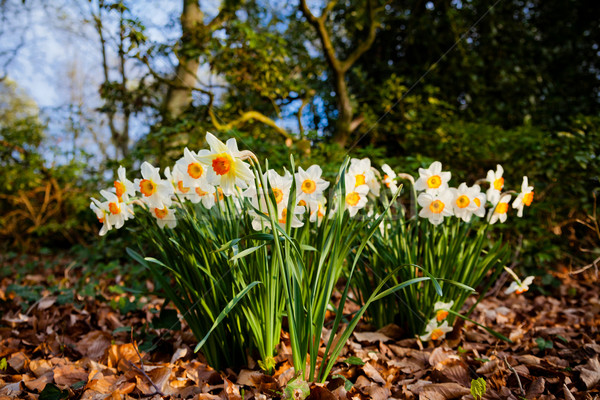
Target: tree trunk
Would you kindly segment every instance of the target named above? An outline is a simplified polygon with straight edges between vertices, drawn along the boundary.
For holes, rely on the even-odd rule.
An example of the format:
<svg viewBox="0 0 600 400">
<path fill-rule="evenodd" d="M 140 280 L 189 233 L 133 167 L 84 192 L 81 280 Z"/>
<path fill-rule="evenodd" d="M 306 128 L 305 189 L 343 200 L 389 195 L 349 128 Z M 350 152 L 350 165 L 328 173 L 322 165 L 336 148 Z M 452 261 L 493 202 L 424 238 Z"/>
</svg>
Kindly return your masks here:
<svg viewBox="0 0 600 400">
<path fill-rule="evenodd" d="M 351 128 L 353 117 L 353 111 L 345 80 L 345 73 L 335 73 L 335 89 L 337 96 L 338 116 L 336 124 L 336 130 L 333 136 L 333 142 L 344 148 L 351 132 Z"/>
<path fill-rule="evenodd" d="M 165 109 L 170 118 L 177 118 L 192 104 L 192 88 L 196 85 L 197 73 L 200 63 L 198 55 L 190 56 L 190 49 L 194 48 L 193 54 L 197 54 L 197 49 L 199 44 L 200 30 L 204 29 L 203 18 L 203 14 L 197 0 L 183 0 L 183 10 L 181 16 L 182 35 L 181 38 L 181 48 L 178 55 L 178 65 L 176 69 L 176 76 L 174 80 L 174 85 L 169 86 L 165 102 Z"/>
</svg>

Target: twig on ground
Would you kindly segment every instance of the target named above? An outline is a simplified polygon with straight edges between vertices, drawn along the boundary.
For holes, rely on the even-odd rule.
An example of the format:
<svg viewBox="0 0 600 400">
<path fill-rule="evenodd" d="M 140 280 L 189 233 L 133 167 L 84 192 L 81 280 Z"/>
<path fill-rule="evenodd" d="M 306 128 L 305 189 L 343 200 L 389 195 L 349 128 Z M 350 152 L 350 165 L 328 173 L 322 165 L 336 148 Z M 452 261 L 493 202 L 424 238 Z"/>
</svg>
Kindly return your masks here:
<svg viewBox="0 0 600 400">
<path fill-rule="evenodd" d="M 515 374 L 517 381 L 518 384 L 522 395 L 525 396 L 526 394 L 526 393 L 522 385 L 519 375 L 516 371 L 508 362 L 507 357 L 504 357 L 504 360 L 508 368 L 511 372 Z"/>
<path fill-rule="evenodd" d="M 570 272 L 571 275 L 575 275 L 583 272 L 592 267 L 596 268 L 595 269 L 596 275 L 598 275 L 598 264 L 600 261 L 600 257 L 599 257 L 596 259 L 591 263 L 577 270 L 573 271 Z"/>
<path fill-rule="evenodd" d="M 134 369 L 142 374 L 152 386 L 155 390 L 155 392 L 147 396 L 153 396 L 157 394 L 165 398 L 165 395 L 152 380 L 147 374 L 144 369 L 144 365 L 142 357 L 138 349 L 136 344 L 133 340 L 133 329 L 132 327 L 131 336 L 131 340 L 134 349 L 139 358 L 141 367 L 139 367 L 132 362 L 128 360 L 126 360 L 130 365 Z"/>
</svg>

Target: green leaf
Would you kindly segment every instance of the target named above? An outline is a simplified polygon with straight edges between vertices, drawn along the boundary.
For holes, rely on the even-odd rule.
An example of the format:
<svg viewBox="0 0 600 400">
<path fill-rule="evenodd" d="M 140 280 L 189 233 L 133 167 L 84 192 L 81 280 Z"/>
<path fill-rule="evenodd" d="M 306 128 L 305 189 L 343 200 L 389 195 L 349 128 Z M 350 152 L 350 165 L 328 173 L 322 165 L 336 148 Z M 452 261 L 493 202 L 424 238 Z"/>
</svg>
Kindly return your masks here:
<svg viewBox="0 0 600 400">
<path fill-rule="evenodd" d="M 210 329 L 203 339 L 198 343 L 193 352 L 198 352 L 206 341 L 207 341 L 210 335 L 216 328 L 219 324 L 235 306 L 253 287 L 261 283 L 258 281 L 254 281 L 246 287 L 231 300 L 225 307 L 218 316 Z"/>
<path fill-rule="evenodd" d="M 69 390 L 61 390 L 53 384 L 48 383 L 44 388 L 40 394 L 39 400 L 59 400 L 68 398 L 69 394 Z"/>
<path fill-rule="evenodd" d="M 481 378 L 475 379 L 474 378 L 471 382 L 471 386 L 470 391 L 475 400 L 479 400 L 485 395 L 486 391 L 486 383 L 485 379 Z"/>
<path fill-rule="evenodd" d="M 552 349 L 553 347 L 553 342 L 550 340 L 545 340 L 545 339 L 541 337 L 537 337 L 535 341 L 539 349 L 543 351 L 547 349 Z"/>
<path fill-rule="evenodd" d="M 168 309 L 162 308 L 158 318 L 152 318 L 152 327 L 155 329 L 160 329 L 181 330 L 181 324 L 177 314 L 177 310 L 172 309 Z"/>
<path fill-rule="evenodd" d="M 350 365 L 357 365 L 361 366 L 365 365 L 365 362 L 360 359 L 361 358 L 354 356 L 352 356 L 343 361 L 344 362 Z"/>
<path fill-rule="evenodd" d="M 5 357 L 0 360 L 0 370 L 6 370 L 8 365 L 7 366 L 7 361 L 6 357 Z"/>
<path fill-rule="evenodd" d="M 72 385 L 71 384 L 71 388 L 74 390 L 77 390 L 82 388 L 86 385 L 87 381 L 86 380 L 82 380 L 77 382 Z"/>
</svg>

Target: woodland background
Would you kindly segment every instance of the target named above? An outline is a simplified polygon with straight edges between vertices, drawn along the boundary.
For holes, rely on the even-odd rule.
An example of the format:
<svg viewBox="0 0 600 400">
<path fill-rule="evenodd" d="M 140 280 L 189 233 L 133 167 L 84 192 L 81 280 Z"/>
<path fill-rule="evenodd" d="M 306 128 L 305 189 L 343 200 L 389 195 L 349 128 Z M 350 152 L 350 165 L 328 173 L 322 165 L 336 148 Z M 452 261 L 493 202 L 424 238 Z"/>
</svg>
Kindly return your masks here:
<svg viewBox="0 0 600 400">
<path fill-rule="evenodd" d="M 111 183 L 118 164 L 134 171 L 143 159 L 164 167 L 180 156 L 182 148 L 201 149 L 206 130 L 238 142 L 275 166 L 286 166 L 291 153 L 303 167 L 317 162 L 331 175 L 347 153 L 354 157 L 370 156 L 376 166 L 387 162 L 398 171 L 416 174 L 416 169 L 438 159 L 453 173 L 453 182 L 475 181 L 499 163 L 504 166 L 507 186 L 518 190 L 524 174 L 535 187 L 535 202 L 527 216 L 499 228 L 515 247 L 513 265 L 544 277 L 546 285 L 554 281 L 545 271 L 558 265 L 579 268 L 599 259 L 600 232 L 594 203 L 600 189 L 600 3 L 593 0 L 403 0 L 291 1 L 233 0 L 215 1 L 1 0 L 0 7 L 0 250 L 7 260 L 23 253 L 72 252 L 102 273 L 119 269 L 119 260 L 127 260 L 123 249 L 132 239 L 131 231 L 123 230 L 99 239 L 97 222 L 89 207 L 89 197 Z"/>
</svg>

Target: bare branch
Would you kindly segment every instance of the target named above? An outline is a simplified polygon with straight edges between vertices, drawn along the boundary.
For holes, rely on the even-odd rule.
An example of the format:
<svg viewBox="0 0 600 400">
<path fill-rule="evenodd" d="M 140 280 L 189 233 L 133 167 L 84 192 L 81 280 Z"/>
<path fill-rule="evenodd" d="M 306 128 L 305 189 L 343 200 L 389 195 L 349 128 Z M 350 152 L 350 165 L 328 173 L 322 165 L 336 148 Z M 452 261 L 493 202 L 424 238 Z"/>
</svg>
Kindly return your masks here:
<svg viewBox="0 0 600 400">
<path fill-rule="evenodd" d="M 209 109 L 209 113 L 212 122 L 216 129 L 222 131 L 226 131 L 238 127 L 251 120 L 256 120 L 260 122 L 273 128 L 277 132 L 286 138 L 286 139 L 293 140 L 293 137 L 286 131 L 282 128 L 277 125 L 274 120 L 257 111 L 246 111 L 237 119 L 228 123 L 224 124 L 219 123 L 216 116 L 211 106 Z"/>
<path fill-rule="evenodd" d="M 341 64 L 343 71 L 347 71 L 372 45 L 375 39 L 376 35 L 376 30 L 378 25 L 375 21 L 375 11 L 372 0 L 367 0 L 367 13 L 369 26 L 367 36 L 364 40 L 362 40 L 354 50 Z"/>
</svg>

